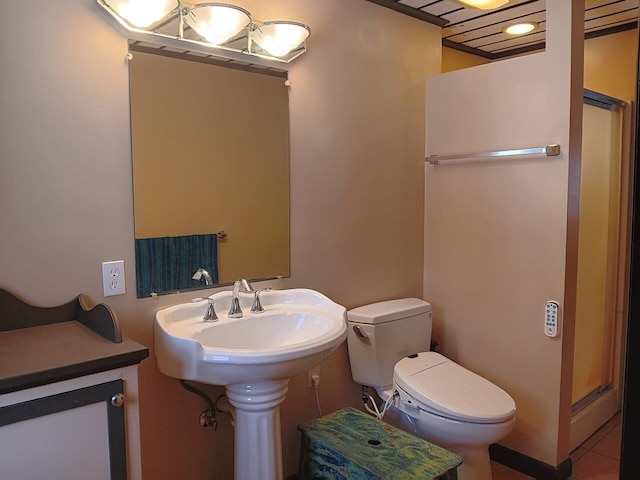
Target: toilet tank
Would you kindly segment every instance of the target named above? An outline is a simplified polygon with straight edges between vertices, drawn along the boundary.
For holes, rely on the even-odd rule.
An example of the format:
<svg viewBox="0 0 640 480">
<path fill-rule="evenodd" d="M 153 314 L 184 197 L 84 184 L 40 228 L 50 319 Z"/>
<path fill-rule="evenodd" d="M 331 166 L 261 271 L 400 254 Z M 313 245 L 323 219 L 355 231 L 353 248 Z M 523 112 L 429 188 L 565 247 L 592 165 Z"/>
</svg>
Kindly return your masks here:
<svg viewBox="0 0 640 480">
<path fill-rule="evenodd" d="M 360 384 L 375 387 L 385 387 L 392 385 L 394 366 L 399 360 L 408 355 L 430 350 L 432 320 L 430 303 L 414 298 L 407 298 L 380 302 L 355 308 L 347 312 L 348 322 L 347 342 L 353 379 Z"/>
</svg>

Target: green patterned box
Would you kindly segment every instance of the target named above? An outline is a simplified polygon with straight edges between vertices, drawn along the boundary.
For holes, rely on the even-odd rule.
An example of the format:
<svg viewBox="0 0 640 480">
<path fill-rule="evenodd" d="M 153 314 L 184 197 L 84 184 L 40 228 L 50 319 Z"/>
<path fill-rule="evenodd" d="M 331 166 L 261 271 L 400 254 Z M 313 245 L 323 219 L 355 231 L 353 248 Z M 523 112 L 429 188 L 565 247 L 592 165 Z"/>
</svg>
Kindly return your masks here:
<svg viewBox="0 0 640 480">
<path fill-rule="evenodd" d="M 303 424 L 298 427 L 302 434 L 299 475 L 301 480 L 383 480 L 457 480 L 457 468 L 462 462 L 461 457 L 444 449 L 389 425 L 353 408 L 346 408 L 323 417 Z"/>
</svg>

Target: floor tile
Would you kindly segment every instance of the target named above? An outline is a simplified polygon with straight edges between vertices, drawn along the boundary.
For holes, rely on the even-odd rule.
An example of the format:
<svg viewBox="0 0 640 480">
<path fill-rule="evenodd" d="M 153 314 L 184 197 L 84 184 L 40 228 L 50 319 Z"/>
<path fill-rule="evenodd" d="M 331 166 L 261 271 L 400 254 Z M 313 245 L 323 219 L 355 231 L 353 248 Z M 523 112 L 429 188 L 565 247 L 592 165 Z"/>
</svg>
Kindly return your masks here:
<svg viewBox="0 0 640 480">
<path fill-rule="evenodd" d="M 621 414 L 617 413 L 601 427 L 590 437 L 580 446 L 589 450 L 591 449 L 610 432 L 616 428 L 620 427 L 620 415 Z"/>
<path fill-rule="evenodd" d="M 574 464 L 584 455 L 590 451 L 587 448 L 579 447 L 571 453 L 570 456 L 572 460 L 573 464 Z"/>
<path fill-rule="evenodd" d="M 612 428 L 607 428 L 606 430 L 604 426 L 599 429 L 580 446 L 589 450 L 595 446 L 600 440 L 602 440 L 611 429 Z"/>
<path fill-rule="evenodd" d="M 590 451 L 581 457 L 573 466 L 573 476 L 578 480 L 618 480 L 619 470 L 619 461 L 592 451 Z"/>
<path fill-rule="evenodd" d="M 573 465 L 572 476 L 567 480 L 619 480 L 619 464 L 621 445 L 621 429 L 620 414 L 618 413 L 608 421 L 580 446 L 570 454 Z M 531 480 L 533 478 L 495 462 L 491 461 L 493 480 Z"/>
<path fill-rule="evenodd" d="M 615 429 L 610 432 L 592 448 L 592 451 L 618 460 L 620 459 L 621 443 L 621 429 Z"/>
<path fill-rule="evenodd" d="M 501 464 L 491 461 L 492 476 L 492 480 L 530 480 L 533 478 L 519 472 L 511 469 Z"/>
</svg>

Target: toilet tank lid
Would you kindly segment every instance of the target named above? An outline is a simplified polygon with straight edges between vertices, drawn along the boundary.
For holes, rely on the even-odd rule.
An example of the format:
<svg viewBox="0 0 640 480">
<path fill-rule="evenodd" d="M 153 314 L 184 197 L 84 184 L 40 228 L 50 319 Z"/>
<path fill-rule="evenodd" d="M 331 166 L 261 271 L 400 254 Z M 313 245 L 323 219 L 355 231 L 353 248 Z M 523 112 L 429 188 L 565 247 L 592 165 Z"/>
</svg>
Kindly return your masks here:
<svg viewBox="0 0 640 480">
<path fill-rule="evenodd" d="M 423 300 L 415 298 L 405 298 L 380 302 L 355 308 L 347 312 L 348 320 L 355 323 L 376 324 L 384 323 L 412 316 L 426 313 L 431 311 L 431 305 Z"/>
</svg>

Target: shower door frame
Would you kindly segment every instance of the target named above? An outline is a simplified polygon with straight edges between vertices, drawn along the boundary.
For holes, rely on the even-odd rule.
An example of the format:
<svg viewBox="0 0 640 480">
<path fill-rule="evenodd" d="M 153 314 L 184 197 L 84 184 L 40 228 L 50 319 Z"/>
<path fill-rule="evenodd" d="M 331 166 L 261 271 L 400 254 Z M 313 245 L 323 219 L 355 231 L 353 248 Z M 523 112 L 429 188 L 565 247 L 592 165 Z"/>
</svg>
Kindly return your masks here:
<svg viewBox="0 0 640 480">
<path fill-rule="evenodd" d="M 582 443 L 616 413 L 620 410 L 622 397 L 624 362 L 625 355 L 624 346 L 626 335 L 626 318 L 628 310 L 627 302 L 629 262 L 632 183 L 633 169 L 631 163 L 633 155 L 633 106 L 624 101 L 586 89 L 584 89 L 584 104 L 621 112 L 621 140 L 619 174 L 619 214 L 616 262 L 615 283 L 611 308 L 606 312 L 614 317 L 610 320 L 613 324 L 605 349 L 608 349 L 609 363 L 603 368 L 603 378 L 608 377 L 609 381 L 604 381 L 601 386 L 584 400 L 578 401 L 574 406 L 571 422 L 570 446 L 572 451 Z"/>
</svg>

